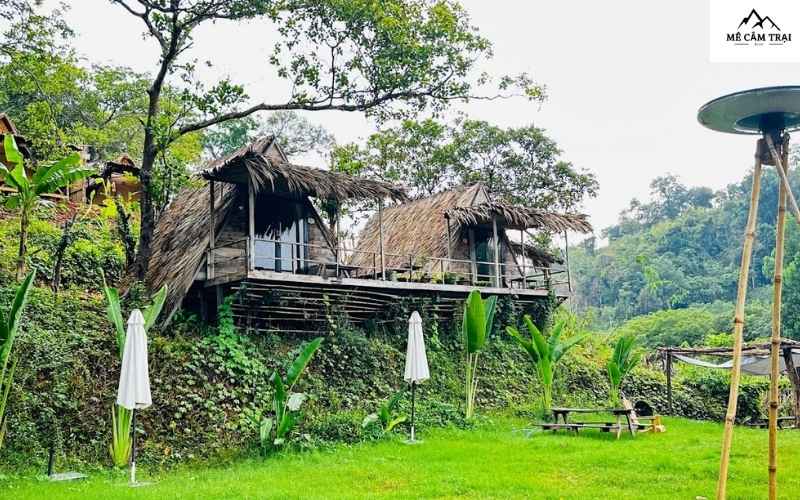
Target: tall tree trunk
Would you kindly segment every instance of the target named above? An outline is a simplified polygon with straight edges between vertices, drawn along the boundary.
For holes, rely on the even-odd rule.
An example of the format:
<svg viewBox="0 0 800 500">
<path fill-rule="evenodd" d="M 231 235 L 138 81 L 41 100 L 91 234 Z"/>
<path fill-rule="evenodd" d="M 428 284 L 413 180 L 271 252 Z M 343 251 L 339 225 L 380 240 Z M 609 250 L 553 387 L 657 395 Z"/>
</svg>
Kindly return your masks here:
<svg viewBox="0 0 800 500">
<path fill-rule="evenodd" d="M 135 259 L 135 242 L 130 227 L 130 215 L 126 211 L 118 196 L 113 196 L 117 214 L 117 231 L 122 242 L 125 253 L 125 268 L 129 270 Z"/>
<path fill-rule="evenodd" d="M 72 229 L 77 219 L 78 211 L 76 210 L 71 217 L 65 222 L 61 238 L 56 251 L 56 255 L 52 281 L 51 285 L 54 293 L 58 294 L 60 286 L 61 272 L 63 264 L 63 260 L 66 250 L 71 242 L 72 233 Z"/>
<path fill-rule="evenodd" d="M 148 140 L 146 136 L 145 143 L 145 153 L 143 157 L 140 173 L 141 191 L 140 203 L 141 217 L 140 232 L 138 246 L 135 263 L 135 274 L 138 280 L 144 280 L 148 270 L 149 262 L 152 252 L 151 246 L 153 235 L 155 228 L 155 212 L 151 192 L 151 187 L 152 169 L 156 156 L 155 146 L 152 143 L 152 137 Z"/>
<path fill-rule="evenodd" d="M 25 272 L 25 261 L 27 253 L 27 245 L 29 221 L 29 210 L 25 207 L 21 210 L 20 225 L 20 232 L 19 247 L 16 271 L 16 278 L 18 282 L 23 279 Z"/>
</svg>

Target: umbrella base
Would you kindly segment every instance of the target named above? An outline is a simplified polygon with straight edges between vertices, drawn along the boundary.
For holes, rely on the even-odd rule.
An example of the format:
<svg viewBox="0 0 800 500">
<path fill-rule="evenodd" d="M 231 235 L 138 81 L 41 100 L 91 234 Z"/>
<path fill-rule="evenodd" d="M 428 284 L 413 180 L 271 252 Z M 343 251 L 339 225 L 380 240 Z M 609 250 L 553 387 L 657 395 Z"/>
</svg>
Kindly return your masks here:
<svg viewBox="0 0 800 500">
<path fill-rule="evenodd" d="M 76 472 L 64 472 L 62 473 L 51 474 L 48 479 L 51 481 L 69 481 L 73 480 L 86 479 L 88 475 Z"/>
</svg>

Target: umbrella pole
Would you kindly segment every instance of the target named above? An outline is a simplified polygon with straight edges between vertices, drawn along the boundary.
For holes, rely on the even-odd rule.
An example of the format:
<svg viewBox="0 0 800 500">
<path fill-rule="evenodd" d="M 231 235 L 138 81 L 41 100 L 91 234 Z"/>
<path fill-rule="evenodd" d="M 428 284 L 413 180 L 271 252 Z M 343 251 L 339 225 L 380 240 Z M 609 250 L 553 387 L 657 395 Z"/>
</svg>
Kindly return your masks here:
<svg viewBox="0 0 800 500">
<path fill-rule="evenodd" d="M 749 275 L 750 264 L 757 218 L 762 164 L 757 148 L 748 218 L 744 237 L 734 314 L 734 332 L 733 361 L 731 369 L 731 378 L 727 412 L 725 417 L 722 447 L 716 498 L 722 500 L 726 499 L 726 490 L 734 423 L 737 409 L 739 383 L 741 370 L 741 358 L 745 300 Z"/>
<path fill-rule="evenodd" d="M 412 400 L 411 423 L 411 442 L 415 442 L 415 390 L 416 384 L 413 380 L 411 384 Z"/>
<path fill-rule="evenodd" d="M 133 434 L 132 441 L 131 461 L 130 476 L 130 483 L 135 485 L 136 481 L 136 415 L 137 413 L 135 409 L 132 412 L 132 430 Z"/>
</svg>

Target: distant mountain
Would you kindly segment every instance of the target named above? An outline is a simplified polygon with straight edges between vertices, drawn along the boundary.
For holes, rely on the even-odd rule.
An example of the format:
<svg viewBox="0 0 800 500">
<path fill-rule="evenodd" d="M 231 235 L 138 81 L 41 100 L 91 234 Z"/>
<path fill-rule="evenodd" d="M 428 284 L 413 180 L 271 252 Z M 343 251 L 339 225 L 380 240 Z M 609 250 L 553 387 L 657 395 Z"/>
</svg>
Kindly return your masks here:
<svg viewBox="0 0 800 500">
<path fill-rule="evenodd" d="M 737 30 L 744 26 L 755 28 L 759 28 L 764 29 L 764 24 L 767 20 L 769 22 L 768 26 L 769 26 L 780 31 L 780 28 L 773 22 L 769 16 L 761 17 L 754 8 L 741 22 L 737 29 Z M 751 27 L 750 23 L 754 16 L 757 21 Z"/>
</svg>

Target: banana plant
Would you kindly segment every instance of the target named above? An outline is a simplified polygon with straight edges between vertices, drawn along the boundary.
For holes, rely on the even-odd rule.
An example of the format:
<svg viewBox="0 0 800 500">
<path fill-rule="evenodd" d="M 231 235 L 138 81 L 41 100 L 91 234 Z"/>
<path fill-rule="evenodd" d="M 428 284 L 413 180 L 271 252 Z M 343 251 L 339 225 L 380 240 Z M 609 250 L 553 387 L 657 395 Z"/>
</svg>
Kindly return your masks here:
<svg viewBox="0 0 800 500">
<path fill-rule="evenodd" d="M 544 413 L 549 413 L 552 406 L 552 392 L 555 369 L 558 363 L 565 353 L 585 339 L 586 335 L 577 335 L 562 342 L 561 337 L 566 321 L 562 320 L 556 323 L 546 337 L 533 322 L 529 315 L 524 315 L 523 320 L 530 335 L 530 340 L 523 337 L 517 329 L 512 326 L 507 326 L 506 330 L 520 345 L 528 354 L 533 365 L 543 390 L 542 399 Z"/>
<path fill-rule="evenodd" d="M 304 393 L 296 393 L 292 392 L 297 381 L 303 373 L 323 341 L 322 337 L 318 337 L 305 345 L 286 373 L 286 378 L 281 377 L 277 370 L 273 372 L 269 380 L 273 387 L 273 394 L 272 409 L 274 413 L 274 417 L 262 417 L 259 428 L 259 434 L 262 452 L 266 454 L 272 447 L 279 447 L 285 444 L 288 434 L 295 426 L 299 420 L 301 415 L 300 409 L 307 397 Z"/>
<path fill-rule="evenodd" d="M 127 465 L 130 457 L 132 442 L 131 429 L 132 411 L 115 403 L 112 407 L 112 439 L 109 445 L 109 453 L 115 466 L 122 467 Z M 107 315 L 109 320 L 114 327 L 120 362 L 122 360 L 126 336 L 126 328 L 118 290 L 107 285 L 104 275 L 101 270 L 104 294 L 107 300 Z M 166 299 L 168 290 L 165 284 L 154 296 L 151 304 L 141 311 L 146 322 L 144 326 L 146 332 L 154 325 L 160 314 Z"/>
<path fill-rule="evenodd" d="M 35 279 L 35 271 L 32 271 L 18 287 L 9 309 L 5 312 L 0 309 L 0 449 L 2 449 L 6 428 L 6 407 L 12 385 L 15 370 L 19 357 L 17 357 L 9 364 L 14 341 L 18 331 L 22 315 L 26 305 L 30 289 Z"/>
<path fill-rule="evenodd" d="M 609 377 L 611 391 L 610 396 L 611 402 L 614 407 L 621 407 L 620 387 L 623 380 L 638 364 L 641 359 L 641 353 L 635 351 L 636 338 L 630 334 L 619 338 L 615 345 L 613 353 L 607 364 L 607 369 Z"/>
<path fill-rule="evenodd" d="M 384 433 L 389 433 L 399 424 L 407 420 L 407 416 L 402 414 L 395 416 L 394 413 L 397 406 L 405 391 L 400 390 L 380 406 L 378 412 L 367 415 L 362 422 L 362 427 L 366 428 L 374 424 L 379 422 Z"/>
<path fill-rule="evenodd" d="M 24 159 L 16 144 L 13 134 L 5 134 L 3 146 L 7 163 L 11 164 L 10 168 L 0 162 L 0 180 L 16 191 L 6 197 L 6 207 L 12 209 L 18 209 L 20 213 L 20 230 L 16 279 L 21 280 L 24 273 L 27 250 L 28 230 L 33 209 L 40 199 L 42 195 L 55 192 L 59 189 L 67 186 L 90 175 L 94 170 L 81 164 L 79 153 L 73 153 L 60 160 L 38 167 L 29 179 L 24 164 Z"/>
<path fill-rule="evenodd" d="M 477 375 L 478 357 L 479 352 L 483 349 L 492 330 L 497 297 L 493 296 L 483 300 L 478 290 L 473 290 L 469 295 L 465 303 L 462 325 L 462 333 L 465 344 L 466 363 L 465 378 L 465 393 L 466 397 L 465 416 L 468 420 L 474 416 L 474 408 L 478 379 Z"/>
</svg>

